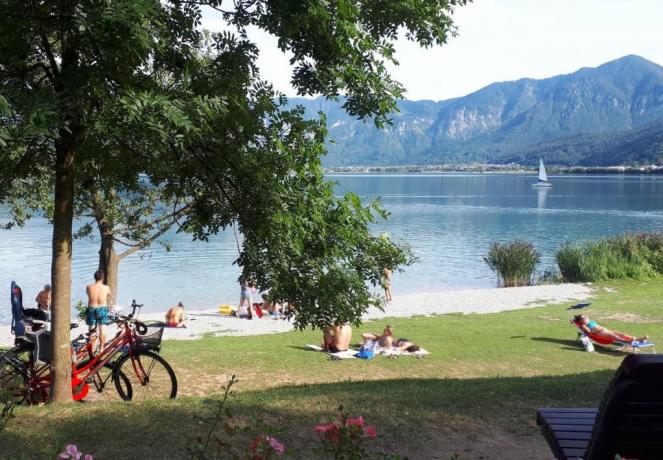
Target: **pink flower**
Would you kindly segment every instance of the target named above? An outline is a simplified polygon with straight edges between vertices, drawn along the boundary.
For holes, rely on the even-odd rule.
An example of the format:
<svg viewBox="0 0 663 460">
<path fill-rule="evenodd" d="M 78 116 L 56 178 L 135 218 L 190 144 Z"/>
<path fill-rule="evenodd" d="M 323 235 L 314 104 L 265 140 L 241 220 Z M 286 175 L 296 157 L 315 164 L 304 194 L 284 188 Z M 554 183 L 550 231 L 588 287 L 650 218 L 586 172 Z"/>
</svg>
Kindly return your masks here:
<svg viewBox="0 0 663 460">
<path fill-rule="evenodd" d="M 363 427 L 365 422 L 363 416 L 358 416 L 360 417 L 352 418 L 348 418 L 346 422 L 346 425 L 350 426 L 354 426 Z"/>
<path fill-rule="evenodd" d="M 325 439 L 336 444 L 339 440 L 339 427 L 334 423 L 328 423 L 330 424 L 318 425 L 315 426 L 315 431 L 323 435 Z"/>
<path fill-rule="evenodd" d="M 317 425 L 315 427 L 315 431 L 319 433 L 327 433 L 338 430 L 338 428 L 336 424 L 332 423 L 327 423 L 329 424 L 325 424 Z"/>
<path fill-rule="evenodd" d="M 364 427 L 364 433 L 367 437 L 371 439 L 375 439 L 377 436 L 377 431 L 375 427 L 373 426 L 368 426 Z"/>
<path fill-rule="evenodd" d="M 279 442 L 276 438 L 272 437 L 267 437 L 268 442 L 272 449 L 280 455 L 284 453 L 285 449 L 283 444 Z"/>
<path fill-rule="evenodd" d="M 68 444 L 67 446 L 66 444 L 64 451 L 58 455 L 59 460 L 60 459 L 69 459 L 78 460 L 80 459 L 82 454 L 78 451 L 77 446 L 73 444 Z"/>
</svg>

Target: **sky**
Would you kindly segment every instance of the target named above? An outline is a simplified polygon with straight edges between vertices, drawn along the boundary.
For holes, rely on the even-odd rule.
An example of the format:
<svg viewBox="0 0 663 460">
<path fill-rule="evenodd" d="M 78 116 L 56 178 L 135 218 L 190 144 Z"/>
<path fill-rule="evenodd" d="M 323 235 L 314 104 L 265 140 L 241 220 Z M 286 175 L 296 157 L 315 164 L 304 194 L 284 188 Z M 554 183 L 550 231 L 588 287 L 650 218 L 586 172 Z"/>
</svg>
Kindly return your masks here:
<svg viewBox="0 0 663 460">
<path fill-rule="evenodd" d="M 628 54 L 636 54 L 663 66 L 663 0 L 475 0 L 475 2 L 455 10 L 454 19 L 460 34 L 443 46 L 425 50 L 403 39 L 396 43 L 398 66 L 390 68 L 392 74 L 407 90 L 405 98 L 415 100 L 425 99 L 440 100 L 463 96 L 494 82 L 512 80 L 526 77 L 538 79 L 571 72 L 583 67 L 593 67 Z M 261 51 L 259 62 L 262 77 L 272 82 L 276 88 L 289 96 L 295 96 L 296 92 L 289 83 L 291 74 L 287 56 L 281 53 L 276 46 L 276 40 L 268 34 L 259 31 L 252 34 Z M 223 22 L 214 12 L 206 11 L 203 18 L 203 27 L 214 31 L 223 27 Z"/>
</svg>

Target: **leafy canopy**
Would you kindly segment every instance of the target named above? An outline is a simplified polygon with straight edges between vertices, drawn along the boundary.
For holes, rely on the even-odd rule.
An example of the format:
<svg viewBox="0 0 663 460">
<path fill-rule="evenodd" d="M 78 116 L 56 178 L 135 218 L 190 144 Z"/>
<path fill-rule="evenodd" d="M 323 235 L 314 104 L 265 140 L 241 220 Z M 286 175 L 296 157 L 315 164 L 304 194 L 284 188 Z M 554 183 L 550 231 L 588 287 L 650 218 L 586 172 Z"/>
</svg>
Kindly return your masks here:
<svg viewBox="0 0 663 460">
<path fill-rule="evenodd" d="M 36 200 L 23 208 L 41 207 L 59 173 L 55 160 L 57 147 L 75 152 L 75 192 L 78 214 L 84 213 L 84 198 L 95 190 L 105 192 L 108 215 L 120 220 L 130 213 L 122 202 L 136 200 L 148 194 L 138 175 L 143 172 L 163 203 L 188 203 L 192 211 L 181 221 L 181 229 L 202 240 L 236 222 L 244 238 L 239 262 L 245 274 L 270 289 L 274 299 L 293 303 L 298 327 L 358 320 L 364 309 L 377 302 L 367 287 L 378 282 L 382 267 L 396 268 L 413 260 L 407 249 L 370 233 L 368 226 L 386 214 L 374 202 L 364 207 L 357 196 L 334 197 L 332 184 L 325 181 L 319 159 L 324 155 L 325 120 L 306 120 L 302 108 L 286 108 L 286 101 L 259 77 L 255 62 L 259 51 L 247 33 L 255 26 L 276 36 L 281 50 L 292 53 L 293 85 L 301 94 L 321 94 L 333 99 L 343 94 L 345 111 L 383 126 L 404 89 L 386 72 L 385 62 L 395 62 L 393 43 L 400 31 L 423 46 L 444 43 L 454 30 L 450 15 L 454 7 L 467 3 L 463 0 L 221 1 L 96 0 L 28 3 L 8 0 L 0 2 L 0 115 L 24 117 L 22 123 L 0 125 L 0 199 Z M 210 35 L 199 29 L 203 6 L 221 10 L 230 30 Z M 40 190 L 35 198 L 20 190 Z"/>
</svg>

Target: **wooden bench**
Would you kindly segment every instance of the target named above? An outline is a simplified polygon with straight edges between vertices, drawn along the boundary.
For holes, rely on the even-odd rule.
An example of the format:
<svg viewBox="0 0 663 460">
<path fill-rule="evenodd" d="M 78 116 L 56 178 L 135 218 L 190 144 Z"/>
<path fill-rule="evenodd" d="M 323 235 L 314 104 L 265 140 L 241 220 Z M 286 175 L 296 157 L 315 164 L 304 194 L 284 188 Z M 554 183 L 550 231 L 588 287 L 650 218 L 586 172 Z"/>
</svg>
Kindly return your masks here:
<svg viewBox="0 0 663 460">
<path fill-rule="evenodd" d="M 556 459 L 612 460 L 617 453 L 626 458 L 635 458 L 639 460 L 656 460 L 663 459 L 663 356 L 651 355 L 631 355 L 626 357 L 609 385 L 599 409 L 591 408 L 542 408 L 537 411 L 537 422 Z"/>
</svg>

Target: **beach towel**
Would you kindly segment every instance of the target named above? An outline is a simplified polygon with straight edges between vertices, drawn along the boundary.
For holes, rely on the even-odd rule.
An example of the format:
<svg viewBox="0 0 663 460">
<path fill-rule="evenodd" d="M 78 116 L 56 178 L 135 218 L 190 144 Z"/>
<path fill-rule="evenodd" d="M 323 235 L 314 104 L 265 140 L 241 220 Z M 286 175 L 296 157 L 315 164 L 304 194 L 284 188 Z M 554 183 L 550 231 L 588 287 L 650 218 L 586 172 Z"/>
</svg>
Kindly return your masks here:
<svg viewBox="0 0 663 460">
<path fill-rule="evenodd" d="M 327 353 L 332 359 L 356 359 L 355 355 L 359 352 L 351 349 L 334 353 L 327 352 L 321 347 L 317 345 L 311 344 L 306 344 L 305 347 L 314 351 L 323 352 Z"/>
<path fill-rule="evenodd" d="M 405 350 L 401 350 L 397 348 L 393 348 L 387 349 L 383 348 L 381 353 L 387 357 L 411 356 L 418 358 L 422 358 L 431 353 L 426 350 L 421 348 L 414 352 L 409 352 Z"/>
<path fill-rule="evenodd" d="M 382 348 L 374 353 L 374 357 L 379 354 L 392 358 L 395 358 L 399 356 L 412 356 L 416 358 L 423 358 L 430 353 L 426 350 L 421 348 L 415 352 L 410 352 L 393 347 L 389 349 Z M 361 352 L 361 350 L 357 350 L 349 349 L 349 350 L 336 353 L 327 353 L 331 356 L 337 359 L 348 359 L 357 358 L 357 354 Z M 323 348 L 317 345 L 311 344 L 306 344 L 305 347 L 315 351 L 324 352 Z"/>
</svg>

